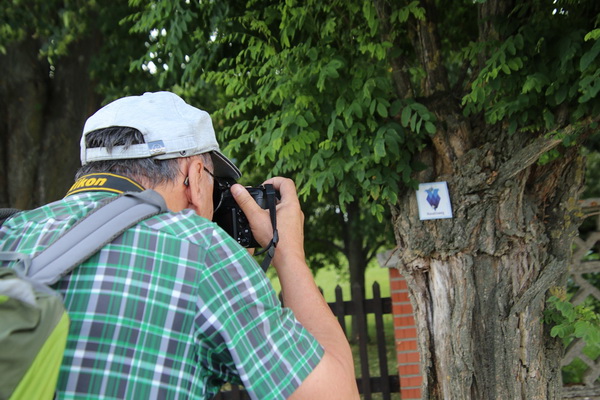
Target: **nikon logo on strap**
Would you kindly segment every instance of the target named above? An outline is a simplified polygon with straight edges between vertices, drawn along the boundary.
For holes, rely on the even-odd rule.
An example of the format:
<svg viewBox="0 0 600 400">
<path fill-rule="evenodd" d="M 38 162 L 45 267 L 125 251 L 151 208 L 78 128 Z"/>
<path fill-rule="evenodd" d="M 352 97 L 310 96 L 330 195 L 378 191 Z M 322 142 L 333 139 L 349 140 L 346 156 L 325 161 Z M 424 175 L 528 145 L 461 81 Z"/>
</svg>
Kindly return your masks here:
<svg viewBox="0 0 600 400">
<path fill-rule="evenodd" d="M 144 190 L 144 187 L 131 179 L 120 175 L 108 173 L 94 173 L 92 174 L 84 175 L 76 181 L 66 194 L 68 196 L 78 193 L 88 191 L 104 191 L 113 193 L 134 192 L 140 192 Z"/>
</svg>

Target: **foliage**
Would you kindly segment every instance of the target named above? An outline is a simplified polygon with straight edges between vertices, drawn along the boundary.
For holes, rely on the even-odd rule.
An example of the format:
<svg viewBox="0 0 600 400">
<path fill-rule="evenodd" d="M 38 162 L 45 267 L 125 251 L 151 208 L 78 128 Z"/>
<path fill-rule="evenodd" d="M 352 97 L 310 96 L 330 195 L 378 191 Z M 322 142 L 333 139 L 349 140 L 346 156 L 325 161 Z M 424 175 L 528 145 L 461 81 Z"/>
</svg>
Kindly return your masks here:
<svg viewBox="0 0 600 400">
<path fill-rule="evenodd" d="M 368 37 L 361 34 L 364 49 L 360 51 L 342 45 L 344 39 L 334 38 L 346 12 L 357 26 L 353 34 L 359 31 L 362 6 L 343 3 L 323 5 L 314 2 L 303 6 L 276 2 L 265 4 L 249 1 L 247 8 L 234 2 L 197 4 L 160 2 L 146 7 L 144 12 L 133 16 L 135 32 L 160 31 L 151 40 L 148 56 L 137 61 L 138 67 L 160 60 L 161 64 L 156 73 L 160 80 L 187 95 L 201 96 L 214 86 L 213 92 L 226 94 L 210 101 L 210 107 L 219 108 L 213 116 L 226 151 L 240 162 L 246 184 L 255 184 L 259 175 L 286 175 L 294 178 L 302 191 L 306 221 L 307 248 L 311 265 L 316 268 L 331 262 L 340 266 L 339 251 L 348 256 L 342 234 L 350 230 L 361 235 L 358 239 L 369 252 L 365 261 L 372 257 L 381 243 L 391 243 L 391 229 L 384 229 L 383 221 L 390 213 L 384 206 L 389 199 L 396 201 L 403 175 L 407 180 L 413 170 L 396 131 L 405 130 L 398 121 L 389 118 L 390 75 L 383 61 L 385 50 Z M 433 117 L 413 101 L 405 113 L 406 125 L 419 130 L 422 124 L 431 131 Z M 356 221 L 349 221 L 345 205 L 359 200 L 362 214 Z M 382 171 L 375 167 L 384 157 L 386 165 L 397 166 Z M 370 214 L 378 215 L 379 222 L 369 219 Z M 404 175 L 397 173 L 405 167 Z"/>
<path fill-rule="evenodd" d="M 386 204 L 396 203 L 399 193 L 416 184 L 411 175 L 423 166 L 414 158 L 437 130 L 439 122 L 422 99 L 425 68 L 415 57 L 415 44 L 411 37 L 415 23 L 426 18 L 426 10 L 416 1 L 399 3 L 347 1 L 274 2 L 252 0 L 243 5 L 239 2 L 145 2 L 144 11 L 132 16 L 136 32 L 158 32 L 149 43 L 149 55 L 133 64 L 138 67 L 155 60 L 160 84 L 175 83 L 186 93 L 202 93 L 214 85 L 227 96 L 212 104 L 219 108 L 216 118 L 223 122 L 223 135 L 228 141 L 227 151 L 235 155 L 243 151 L 242 166 L 258 165 L 275 174 L 294 175 L 306 197 L 313 192 L 319 197 L 335 189 L 340 209 L 353 200 L 361 201 L 362 206 L 381 220 Z M 444 61 L 450 83 L 462 88 L 462 104 L 465 115 L 483 115 L 486 124 L 506 123 L 509 133 L 521 130 L 559 135 L 567 146 L 573 143 L 573 134 L 580 131 L 577 122 L 582 116 L 598 114 L 600 31 L 584 21 L 594 14 L 594 3 L 586 1 L 532 1 L 518 4 L 507 18 L 496 21 L 497 35 L 486 41 L 479 40 L 473 26 L 458 22 L 475 19 L 476 3 L 448 9 L 440 16 Z M 398 93 L 393 78 L 395 65 L 390 62 L 399 57 L 405 58 L 414 93 Z M 554 152 L 545 156 L 548 162 L 558 155 Z M 571 123 L 575 129 L 565 131 L 564 127 Z M 139 0 L 131 3 L 141 7 L 144 3 Z M 380 11 L 387 7 L 387 16 Z"/>
<path fill-rule="evenodd" d="M 360 2 L 310 2 L 300 5 L 293 2 L 275 3 L 266 7 L 252 7 L 236 18 L 240 30 L 222 33 L 218 41 L 242 43 L 247 47 L 235 57 L 222 60 L 219 71 L 211 71 L 206 74 L 208 80 L 222 86 L 233 98 L 221 111 L 226 119 L 236 121 L 224 131 L 231 139 L 230 148 L 234 151 L 242 146 L 253 144 L 256 150 L 248 162 L 261 164 L 272 163 L 272 174 L 287 174 L 294 172 L 303 194 L 316 193 L 319 198 L 325 193 L 335 189 L 340 207 L 356 199 L 381 220 L 385 202 L 396 202 L 402 183 L 409 183 L 414 167 L 410 164 L 411 154 L 417 151 L 423 138 L 434 131 L 433 116 L 416 102 L 389 101 L 393 98 L 391 77 L 385 59 L 390 43 L 379 41 L 378 23 L 372 4 Z M 400 121 L 400 111 L 406 116 Z"/>
<path fill-rule="evenodd" d="M 586 185 L 584 193 L 583 198 L 600 198 L 600 152 L 596 151 L 587 151 L 587 149 L 584 153 L 587 159 L 586 178 Z"/>
<path fill-rule="evenodd" d="M 580 2 L 576 5 L 561 1 L 554 2 L 537 1 L 520 3 L 513 12 L 516 16 L 533 15 L 526 23 L 512 24 L 508 21 L 500 26 L 503 39 L 497 42 L 491 41 L 484 44 L 474 43 L 466 48 L 465 56 L 475 64 L 481 51 L 490 52 L 484 66 L 471 85 L 471 90 L 462 98 L 466 113 L 484 112 L 486 123 L 493 124 L 502 121 L 508 125 L 508 133 L 514 133 L 518 128 L 533 132 L 544 131 L 556 134 L 565 133 L 556 126 L 564 126 L 565 120 L 576 121 L 585 115 L 597 115 L 600 111 L 597 95 L 600 88 L 599 52 L 598 29 L 587 31 L 581 22 L 589 18 L 587 13 L 594 6 L 590 3 Z M 565 115 L 560 112 L 568 107 L 570 115 Z M 569 137 L 565 135 L 564 140 L 568 144 Z M 572 29 L 579 25 L 581 29 Z"/>
<path fill-rule="evenodd" d="M 74 0 L 70 1 L 44 0 L 27 1 L 13 0 L 0 2 L 0 54 L 6 54 L 8 47 L 32 39 L 37 47 L 39 60 L 46 60 L 49 68 L 48 74 L 51 79 L 55 70 L 60 67 L 60 59 L 69 53 L 75 45 L 86 42 L 97 46 L 98 50 L 91 61 L 89 75 L 95 84 L 95 91 L 110 100 L 124 95 L 157 89 L 153 77 L 139 69 L 130 69 L 130 64 L 143 55 L 148 34 L 135 34 L 131 32 L 132 24 L 126 21 L 125 17 L 137 10 L 122 2 L 114 2 L 107 0 Z"/>
<path fill-rule="evenodd" d="M 573 305 L 568 299 L 566 289 L 557 287 L 551 289 L 551 295 L 547 301 L 548 305 L 544 313 L 544 321 L 554 326 L 551 329 L 551 336 L 556 337 L 560 337 L 565 343 L 569 343 L 573 338 L 581 338 L 590 346 L 600 346 L 600 315 L 591 307 L 585 304 Z"/>
<path fill-rule="evenodd" d="M 393 241 L 393 231 L 389 214 L 389 209 L 385 210 L 383 223 L 378 222 L 368 211 L 361 210 L 358 214 L 345 212 L 336 204 L 336 191 L 324 194 L 324 200 L 319 200 L 314 196 L 309 196 L 302 201 L 302 209 L 307 217 L 305 221 L 305 242 L 309 264 L 314 271 L 329 266 L 336 266 L 343 269 L 349 269 L 349 252 L 352 245 L 351 240 L 356 240 L 365 253 L 362 268 L 366 266 L 375 256 L 382 246 L 389 246 Z M 354 208 L 355 204 L 350 204 L 349 208 Z M 340 257 L 340 254 L 345 255 L 345 259 Z"/>
<path fill-rule="evenodd" d="M 41 39 L 40 57 L 47 57 L 51 64 L 60 56 L 66 54 L 69 45 L 80 38 L 87 31 L 89 15 L 96 13 L 98 9 L 98 3 L 94 1 L 72 1 L 65 4 L 61 1 L 52 0 L 48 1 L 24 1 L 15 0 L 2 2 L 0 6 L 0 53 L 5 54 L 7 46 L 11 43 L 21 41 L 30 35 Z"/>
<path fill-rule="evenodd" d="M 465 21 L 477 21 L 478 4 L 469 2 L 446 8 L 438 15 L 443 65 L 449 82 L 428 88 L 427 80 L 432 68 L 417 54 L 422 51 L 415 37 L 416 25 L 429 17 L 422 3 L 415 1 L 289 1 L 203 2 L 167 1 L 143 2 L 138 0 L 131 3 L 144 9 L 129 18 L 138 34 L 151 32 L 147 54 L 131 66 L 138 69 L 154 63 L 159 82 L 212 111 L 226 151 L 240 162 L 242 170 L 251 170 L 248 184 L 264 174 L 293 176 L 301 190 L 307 213 L 307 242 L 312 266 L 340 262 L 336 250 L 343 248 L 343 232 L 364 232 L 363 247 L 376 246 L 383 237 L 391 243 L 391 229 L 382 223 L 389 218 L 388 204 L 397 204 L 398 198 L 416 186 L 415 172 L 424 167 L 416 158 L 434 135 L 447 128 L 448 111 L 434 108 L 446 91 L 459 99 L 462 114 L 470 119 L 472 125 L 504 126 L 508 135 L 520 131 L 559 137 L 566 146 L 572 145 L 580 131 L 587 127 L 587 116 L 599 114 L 599 31 L 590 16 L 598 13 L 593 1 L 533 1 L 518 4 L 509 14 L 495 17 L 493 34 L 484 37 L 476 25 Z M 357 201 L 363 213 L 349 228 L 347 206 Z M 404 70 L 410 83 L 406 92 L 399 92 L 396 76 L 398 69 Z M 560 156 L 560 149 L 553 149 L 539 160 L 546 164 Z M 376 215 L 379 224 L 373 222 L 367 215 Z"/>
<path fill-rule="evenodd" d="M 363 208 L 382 219 L 386 202 L 395 202 L 403 185 L 412 183 L 410 176 L 417 166 L 411 162 L 411 155 L 419 150 L 423 140 L 435 131 L 435 117 L 415 100 L 394 99 L 390 70 L 386 58 L 392 43 L 380 40 L 379 22 L 373 4 L 356 1 L 308 2 L 301 4 L 294 2 L 265 2 L 249 1 L 246 8 L 227 8 L 227 22 L 206 30 L 214 35 L 209 40 L 205 35 L 201 40 L 213 50 L 231 46 L 239 51 L 228 54 L 219 53 L 222 57 L 217 67 L 201 68 L 187 63 L 184 74 L 198 72 L 209 82 L 223 89 L 229 99 L 215 116 L 225 121 L 224 136 L 230 142 L 226 149 L 234 154 L 249 147 L 255 150 L 242 160 L 242 169 L 248 165 L 266 166 L 271 174 L 294 175 L 304 196 L 311 194 L 319 198 L 335 189 L 341 210 L 349 201 L 360 200 Z M 156 46 L 172 53 L 173 64 L 178 65 L 185 56 L 174 52 L 176 44 L 185 52 L 187 40 L 198 38 L 198 29 L 189 27 L 182 46 L 179 31 L 171 34 L 169 30 Z M 404 20 L 411 15 L 422 16 L 422 11 L 414 2 L 395 13 L 394 19 Z M 137 26 L 147 29 L 158 21 L 156 9 L 140 18 Z M 175 6 L 180 24 L 191 11 L 192 5 L 180 3 Z M 214 14 L 214 4 L 200 11 L 202 20 Z M 195 54 L 190 53 L 190 60 L 196 60 Z"/>
</svg>

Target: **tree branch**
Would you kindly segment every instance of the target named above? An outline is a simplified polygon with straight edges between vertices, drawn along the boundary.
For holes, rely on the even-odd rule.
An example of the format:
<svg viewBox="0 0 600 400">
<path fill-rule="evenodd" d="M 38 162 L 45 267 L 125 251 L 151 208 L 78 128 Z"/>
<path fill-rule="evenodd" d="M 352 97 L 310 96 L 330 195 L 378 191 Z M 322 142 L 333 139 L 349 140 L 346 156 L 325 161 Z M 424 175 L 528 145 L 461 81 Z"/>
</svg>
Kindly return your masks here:
<svg viewBox="0 0 600 400">
<path fill-rule="evenodd" d="M 502 164 L 498 170 L 498 179 L 494 182 L 493 187 L 499 187 L 522 171 L 529 167 L 534 163 L 538 161 L 540 156 L 544 153 L 558 146 L 563 141 L 560 139 L 550 138 L 543 136 L 538 138 L 528 145 L 517 152 L 513 157 L 503 164 Z"/>
<path fill-rule="evenodd" d="M 370 249 L 367 253 L 366 258 L 366 260 L 367 266 L 371 260 L 377 255 L 377 250 L 387 242 L 384 240 L 380 240 L 370 247 Z"/>
<path fill-rule="evenodd" d="M 320 245 L 325 245 L 329 247 L 333 248 L 343 254 L 345 254 L 345 248 L 337 244 L 333 241 L 320 238 L 318 240 L 314 239 L 306 239 L 306 242 L 314 243 L 318 243 Z"/>
<path fill-rule="evenodd" d="M 565 264 L 555 259 L 549 262 L 529 289 L 527 289 L 518 299 L 510 310 L 512 314 L 518 314 L 524 311 L 526 307 L 530 306 L 533 302 L 538 300 L 540 296 L 543 296 L 550 287 L 556 283 L 565 271 Z"/>
<path fill-rule="evenodd" d="M 414 96 L 414 92 L 411 84 L 407 66 L 403 59 L 399 57 L 389 57 L 389 63 L 392 67 L 392 74 L 398 98 L 410 98 Z M 374 0 L 374 4 L 381 26 L 381 36 L 383 41 L 394 42 L 391 38 L 391 29 L 389 21 L 389 8 L 384 0 Z M 388 51 L 388 57 L 392 51 Z"/>
<path fill-rule="evenodd" d="M 493 187 L 497 187 L 503 184 L 510 179 L 539 160 L 539 157 L 546 152 L 556 147 L 563 142 L 561 138 L 541 136 L 519 151 L 510 159 L 501 166 L 498 170 L 498 179 L 494 182 Z M 591 117 L 579 122 L 575 125 L 569 125 L 559 130 L 563 135 L 570 136 L 578 135 L 583 127 L 587 127 L 600 121 L 600 117 L 592 118 Z M 581 140 L 585 139 L 592 131 L 588 129 L 578 138 Z"/>
<path fill-rule="evenodd" d="M 421 5 L 425 10 L 426 19 L 417 21 L 417 35 L 415 48 L 422 67 L 424 68 L 426 75 L 424 86 L 424 95 L 428 96 L 436 92 L 445 92 L 449 91 L 450 87 L 446 70 L 444 66 L 437 24 L 437 8 L 434 0 L 421 0 Z"/>
</svg>

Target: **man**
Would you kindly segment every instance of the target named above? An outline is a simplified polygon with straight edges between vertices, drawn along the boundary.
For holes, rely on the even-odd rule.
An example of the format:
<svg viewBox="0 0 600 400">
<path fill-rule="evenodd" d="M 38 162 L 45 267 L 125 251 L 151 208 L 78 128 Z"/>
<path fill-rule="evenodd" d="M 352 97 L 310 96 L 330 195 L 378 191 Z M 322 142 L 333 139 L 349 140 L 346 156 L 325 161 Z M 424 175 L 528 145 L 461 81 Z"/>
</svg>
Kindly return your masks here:
<svg viewBox="0 0 600 400">
<path fill-rule="evenodd" d="M 102 108 L 86 122 L 81 140 L 81 165 L 76 182 L 64 199 L 14 217 L 4 224 L 2 250 L 38 253 L 102 201 L 123 191 L 153 189 L 162 195 L 170 211 L 148 219 L 131 228 L 57 283 L 72 321 L 58 385 L 58 398 L 167 399 L 211 399 L 224 382 L 242 383 L 253 399 L 358 399 L 351 353 L 343 332 L 319 292 L 306 265 L 303 244 L 303 218 L 293 181 L 279 177 L 268 180 L 282 196 L 277 208 L 279 240 L 272 262 L 280 278 L 285 308 L 281 307 L 266 276 L 250 255 L 212 221 L 215 179 L 241 177 L 238 168 L 220 152 L 209 115 L 189 105 L 173 93 L 161 92 L 121 98 Z M 249 221 L 254 236 L 261 245 L 267 246 L 273 235 L 269 212 L 260 208 L 242 185 L 235 184 L 230 190 Z"/>
</svg>

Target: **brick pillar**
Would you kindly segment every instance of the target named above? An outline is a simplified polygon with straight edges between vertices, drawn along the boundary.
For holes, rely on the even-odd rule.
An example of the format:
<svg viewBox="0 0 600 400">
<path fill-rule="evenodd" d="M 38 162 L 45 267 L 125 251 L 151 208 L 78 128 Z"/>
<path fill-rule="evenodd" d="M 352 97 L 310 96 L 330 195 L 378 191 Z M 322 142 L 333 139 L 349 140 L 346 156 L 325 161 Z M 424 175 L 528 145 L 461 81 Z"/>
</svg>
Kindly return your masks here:
<svg viewBox="0 0 600 400">
<path fill-rule="evenodd" d="M 417 332 L 412 305 L 409 298 L 407 284 L 405 278 L 401 275 L 397 269 L 393 268 L 389 268 L 390 274 L 390 289 L 394 319 L 395 344 L 396 348 L 402 400 L 415 399 L 422 399 L 422 385 L 423 379 L 421 373 L 420 354 L 418 350 L 417 339 Z"/>
</svg>

